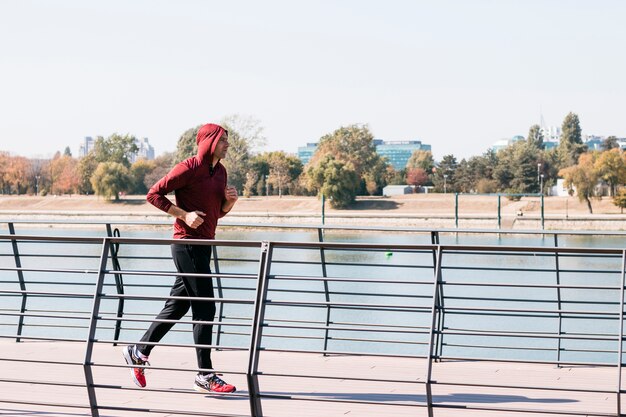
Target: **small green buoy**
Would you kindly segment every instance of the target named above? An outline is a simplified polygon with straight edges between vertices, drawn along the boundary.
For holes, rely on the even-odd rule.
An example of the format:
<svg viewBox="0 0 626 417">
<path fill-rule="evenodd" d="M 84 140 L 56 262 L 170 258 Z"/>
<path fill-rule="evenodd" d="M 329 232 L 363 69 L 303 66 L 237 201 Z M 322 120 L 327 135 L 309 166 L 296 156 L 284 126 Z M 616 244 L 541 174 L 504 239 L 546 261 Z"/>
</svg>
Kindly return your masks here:
<svg viewBox="0 0 626 417">
<path fill-rule="evenodd" d="M 386 259 L 387 258 L 391 258 L 389 257 L 393 256 L 393 252 L 389 251 L 388 250 L 385 254 Z"/>
</svg>

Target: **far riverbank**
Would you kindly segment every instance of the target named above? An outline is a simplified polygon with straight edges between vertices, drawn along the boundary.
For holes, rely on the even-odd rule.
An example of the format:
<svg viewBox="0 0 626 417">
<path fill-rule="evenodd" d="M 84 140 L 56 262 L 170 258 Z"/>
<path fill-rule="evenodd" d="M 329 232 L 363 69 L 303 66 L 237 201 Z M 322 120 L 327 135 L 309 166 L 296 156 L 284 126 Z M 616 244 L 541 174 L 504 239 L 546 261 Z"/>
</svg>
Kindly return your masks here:
<svg viewBox="0 0 626 417">
<path fill-rule="evenodd" d="M 499 205 L 497 196 L 459 195 L 457 199 L 453 194 L 416 194 L 391 197 L 360 197 L 353 206 L 345 210 L 332 209 L 327 203 L 324 209 L 324 224 L 343 226 L 370 226 L 432 228 L 447 228 L 514 229 L 542 229 L 541 200 L 537 197 L 526 197 L 518 201 L 511 201 L 504 197 L 500 198 Z M 127 196 L 114 203 L 94 196 L 0 196 L 0 221 L 109 221 L 158 222 L 171 223 L 171 218 L 148 204 L 142 196 Z M 272 197 L 241 197 L 233 211 L 221 221 L 225 223 L 305 225 L 322 225 L 322 210 L 321 201 L 315 197 Z M 594 213 L 589 214 L 585 205 L 573 197 L 544 197 L 543 225 L 546 230 L 600 230 L 609 231 L 626 230 L 626 217 L 608 198 L 593 201 Z"/>
</svg>

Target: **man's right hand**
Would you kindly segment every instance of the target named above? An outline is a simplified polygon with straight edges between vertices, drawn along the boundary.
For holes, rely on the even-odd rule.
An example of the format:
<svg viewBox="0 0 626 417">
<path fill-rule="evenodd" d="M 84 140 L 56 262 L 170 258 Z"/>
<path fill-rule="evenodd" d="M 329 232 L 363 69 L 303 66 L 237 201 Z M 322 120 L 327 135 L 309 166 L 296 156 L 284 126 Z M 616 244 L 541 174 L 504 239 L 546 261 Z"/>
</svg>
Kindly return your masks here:
<svg viewBox="0 0 626 417">
<path fill-rule="evenodd" d="M 184 221 L 187 225 L 193 229 L 195 229 L 201 225 L 204 221 L 204 219 L 200 216 L 204 216 L 207 215 L 203 212 L 197 210 L 192 212 L 187 212 L 184 217 Z"/>
</svg>

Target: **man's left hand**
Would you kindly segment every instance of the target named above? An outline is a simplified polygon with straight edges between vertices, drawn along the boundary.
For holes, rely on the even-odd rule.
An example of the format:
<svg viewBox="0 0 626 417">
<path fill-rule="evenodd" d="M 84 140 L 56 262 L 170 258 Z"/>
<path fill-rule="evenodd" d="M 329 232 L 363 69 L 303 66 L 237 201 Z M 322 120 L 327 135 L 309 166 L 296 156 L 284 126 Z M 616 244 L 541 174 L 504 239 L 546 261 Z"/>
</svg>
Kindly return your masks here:
<svg viewBox="0 0 626 417">
<path fill-rule="evenodd" d="M 235 187 L 227 186 L 225 190 L 225 200 L 229 202 L 230 203 L 235 203 L 238 199 L 238 195 L 237 191 Z"/>
</svg>

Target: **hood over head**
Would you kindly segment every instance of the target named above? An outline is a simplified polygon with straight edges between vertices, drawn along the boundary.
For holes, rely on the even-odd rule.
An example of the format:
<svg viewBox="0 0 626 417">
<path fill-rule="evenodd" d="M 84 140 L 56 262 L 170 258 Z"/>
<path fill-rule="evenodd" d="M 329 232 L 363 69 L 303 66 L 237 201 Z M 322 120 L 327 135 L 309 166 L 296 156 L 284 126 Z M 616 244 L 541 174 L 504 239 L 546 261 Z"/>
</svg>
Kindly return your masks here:
<svg viewBox="0 0 626 417">
<path fill-rule="evenodd" d="M 209 123 L 209 124 L 202 125 L 198 131 L 196 140 L 198 147 L 198 151 L 197 156 L 202 162 L 211 163 L 215 149 L 219 140 L 226 131 L 225 129 L 218 125 Z"/>
</svg>

